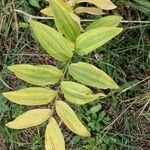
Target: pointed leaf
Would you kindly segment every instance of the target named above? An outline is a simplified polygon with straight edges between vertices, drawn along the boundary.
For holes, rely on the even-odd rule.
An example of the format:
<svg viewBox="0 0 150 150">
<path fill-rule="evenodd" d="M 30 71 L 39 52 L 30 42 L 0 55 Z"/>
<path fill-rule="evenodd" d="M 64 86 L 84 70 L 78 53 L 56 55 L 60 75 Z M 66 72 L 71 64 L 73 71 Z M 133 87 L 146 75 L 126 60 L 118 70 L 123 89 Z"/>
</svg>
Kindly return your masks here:
<svg viewBox="0 0 150 150">
<path fill-rule="evenodd" d="M 101 19 L 96 20 L 88 26 L 87 27 L 85 30 L 85 31 L 96 28 L 101 27 L 115 27 L 119 25 L 122 19 L 122 17 L 120 16 L 111 15 L 113 16 L 108 16 L 100 18 Z"/>
<path fill-rule="evenodd" d="M 70 65 L 69 68 L 69 74 L 76 80 L 82 83 L 83 84 L 102 89 L 118 89 L 118 86 L 106 73 L 94 66 L 93 65 L 81 62 L 77 63 L 75 63 Z"/>
<path fill-rule="evenodd" d="M 73 132 L 77 134 L 82 136 L 86 136 L 89 137 L 90 135 L 90 134 L 80 121 L 74 112 L 69 105 L 62 101 L 57 101 L 56 104 L 56 109 L 57 113 L 62 120 L 69 129 Z"/>
<path fill-rule="evenodd" d="M 46 128 L 45 135 L 45 150 L 65 150 L 65 145 L 64 138 L 60 129 L 56 121 L 53 117 L 51 117 L 49 122 Z"/>
<path fill-rule="evenodd" d="M 38 7 L 40 7 L 39 2 L 41 0 L 28 0 L 30 5 L 34 7 L 40 8 Z"/>
<path fill-rule="evenodd" d="M 56 91 L 46 88 L 34 87 L 30 87 L 32 88 L 27 88 L 16 91 L 2 93 L 4 94 L 2 95 L 12 102 L 23 105 L 43 105 L 47 104 L 53 100 L 56 95 Z"/>
<path fill-rule="evenodd" d="M 62 36 L 62 35 L 52 28 L 48 26 L 36 21 L 30 20 L 30 25 L 33 31 L 35 36 L 41 45 L 49 55 L 60 61 L 65 61 L 69 60 L 72 56 L 73 55 L 74 47 L 73 43 L 71 42 L 67 39 Z"/>
<path fill-rule="evenodd" d="M 81 3 L 86 2 L 91 3 L 97 6 L 98 7 L 99 7 L 105 10 L 111 10 L 116 8 L 116 6 L 109 0 L 76 0 L 77 3 Z"/>
<path fill-rule="evenodd" d="M 95 15 L 102 15 L 105 13 L 101 10 L 103 9 L 92 7 L 78 7 L 75 9 L 75 13 L 80 14 L 81 13 L 85 13 Z"/>
<path fill-rule="evenodd" d="M 57 83 L 61 78 L 63 75 L 62 71 L 61 71 L 55 67 L 50 65 L 38 65 L 34 66 L 36 65 L 22 64 L 17 64 L 19 65 L 15 65 L 8 67 L 8 69 L 15 73 L 16 76 L 21 79 L 25 81 L 34 85 L 45 86 L 43 85 L 53 84 Z"/>
<path fill-rule="evenodd" d="M 102 46 L 113 38 L 117 35 L 123 30 L 122 28 L 114 27 L 101 27 L 99 28 L 93 29 L 86 32 L 82 34 L 77 38 L 76 43 L 76 48 L 75 48 L 77 53 L 80 55 L 85 55 L 95 50 L 101 46 Z"/>
<path fill-rule="evenodd" d="M 6 124 L 7 127 L 14 129 L 23 129 L 36 126 L 41 124 L 47 120 L 50 116 L 51 114 L 51 110 L 49 109 L 33 109 L 35 110 L 31 110 L 24 113 L 18 117 L 14 120 Z"/>
<path fill-rule="evenodd" d="M 71 7 L 70 5 L 61 0 L 50 0 L 53 14 L 54 16 L 55 23 L 58 30 L 65 35 L 65 37 L 74 42 L 76 39 L 80 34 L 80 28 L 76 21 L 75 22 L 71 16 L 71 14 L 74 12 L 70 12 L 67 8 L 63 6 L 66 6 Z"/>
<path fill-rule="evenodd" d="M 67 100 L 71 102 L 71 103 L 78 104 L 85 104 L 91 102 L 95 100 L 99 97 L 104 97 L 105 95 L 101 93 L 96 94 L 92 94 L 92 91 L 88 88 L 85 86 L 75 82 L 65 81 L 61 83 L 61 88 L 64 94 L 64 96 L 66 99 Z"/>
<path fill-rule="evenodd" d="M 40 12 L 47 16 L 53 16 L 52 10 L 50 6 L 48 7 L 47 7 L 41 10 Z"/>
</svg>

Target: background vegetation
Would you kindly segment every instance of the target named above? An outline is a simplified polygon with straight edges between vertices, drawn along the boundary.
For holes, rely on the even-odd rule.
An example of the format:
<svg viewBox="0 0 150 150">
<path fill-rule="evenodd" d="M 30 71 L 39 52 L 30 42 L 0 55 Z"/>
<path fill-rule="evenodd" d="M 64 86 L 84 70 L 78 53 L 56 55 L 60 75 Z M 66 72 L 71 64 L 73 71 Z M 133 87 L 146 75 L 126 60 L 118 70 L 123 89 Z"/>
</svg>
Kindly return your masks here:
<svg viewBox="0 0 150 150">
<path fill-rule="evenodd" d="M 120 89 L 111 95 L 107 96 L 103 101 L 99 101 L 80 107 L 74 107 L 79 117 L 87 124 L 89 130 L 92 131 L 92 138 L 83 138 L 73 134 L 62 126 L 62 127 L 67 145 L 66 149 L 71 150 L 78 150 L 82 149 L 89 150 L 135 150 L 150 150 L 150 104 L 149 106 L 150 98 L 150 23 L 142 23 L 142 20 L 149 21 L 149 12 L 150 8 L 148 5 L 144 6 L 135 1 L 117 0 L 112 1 L 118 6 L 117 10 L 106 12 L 106 14 L 120 14 L 125 20 L 132 21 L 127 23 L 122 23 L 122 25 L 125 29 L 123 33 L 101 48 L 97 51 L 83 58 L 83 60 L 99 67 L 110 75 L 120 85 Z M 17 0 L 1 0 L 0 7 L 0 65 L 1 75 L 0 88 L 1 92 L 8 90 L 8 86 L 15 90 L 27 86 L 25 83 L 19 80 L 12 74 L 8 73 L 7 66 L 12 64 L 19 63 L 46 64 L 62 65 L 40 51 L 40 48 L 33 38 L 27 24 L 25 23 L 26 19 L 24 15 L 14 12 L 15 9 L 21 9 L 32 15 L 41 16 L 40 10 L 47 5 L 40 0 L 40 6 L 34 6 L 31 1 Z M 26 107 L 10 103 L 1 96 L 0 97 L 0 150 L 39 150 L 43 149 L 44 124 L 35 128 L 23 130 L 10 130 L 3 124 L 15 118 L 26 110 Z M 42 20 L 42 21 L 52 26 L 54 25 L 52 20 Z M 96 18 L 86 15 L 81 15 L 82 18 L 87 18 L 94 19 Z M 132 22 L 133 20 L 140 20 L 138 23 Z M 79 61 L 78 55 L 74 59 Z M 84 22 L 85 27 L 89 22 Z"/>
</svg>

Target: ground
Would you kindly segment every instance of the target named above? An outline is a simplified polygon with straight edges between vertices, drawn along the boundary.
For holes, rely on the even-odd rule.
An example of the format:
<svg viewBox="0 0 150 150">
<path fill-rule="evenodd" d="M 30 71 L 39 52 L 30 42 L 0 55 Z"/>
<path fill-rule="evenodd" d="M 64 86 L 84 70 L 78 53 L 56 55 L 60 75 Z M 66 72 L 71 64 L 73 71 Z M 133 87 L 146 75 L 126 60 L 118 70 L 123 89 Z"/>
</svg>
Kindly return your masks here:
<svg viewBox="0 0 150 150">
<path fill-rule="evenodd" d="M 85 124 L 92 134 L 92 138 L 83 138 L 75 135 L 68 131 L 62 123 L 61 127 L 66 141 L 66 150 L 78 150 L 82 149 L 89 150 L 95 149 L 96 150 L 104 149 L 113 150 L 149 150 L 150 148 L 150 102 L 150 34 L 149 36 L 150 28 L 150 23 L 122 23 L 120 26 L 124 27 L 124 31 L 118 36 L 100 49 L 85 57 L 80 58 L 79 56 L 74 57 L 74 61 L 81 60 L 95 65 L 110 75 L 119 85 L 120 89 L 111 93 L 103 100 L 94 102 L 81 107 L 73 107 L 79 117 Z M 12 89 L 14 90 L 29 86 L 25 83 L 18 79 L 11 73 L 7 70 L 7 66 L 18 63 L 45 64 L 52 64 L 57 66 L 61 66 L 61 64 L 57 62 L 42 51 L 40 47 L 33 37 L 30 30 L 26 24 L 19 24 L 26 21 L 26 17 L 23 15 L 12 11 L 21 8 L 34 15 L 41 15 L 38 10 L 38 8 L 33 7 L 26 1 L 2 0 L 0 6 L 0 52 L 1 56 L 0 65 L 2 79 L 0 83 L 0 87 L 1 93 Z M 35 128 L 23 130 L 11 130 L 6 127 L 5 123 L 15 118 L 29 108 L 11 103 L 0 95 L 0 150 L 39 150 L 43 149 L 44 142 L 44 133 L 45 123 Z M 136 9 L 136 7 L 130 7 L 125 0 L 116 1 L 114 0 L 118 7 L 117 9 L 111 12 L 107 12 L 107 14 L 120 14 L 124 20 L 149 20 L 149 17 L 145 14 Z M 42 20 L 42 22 L 53 25 L 53 21 Z M 85 15 L 84 14 L 83 18 L 90 17 Z M 43 9 L 44 4 L 40 5 Z"/>
</svg>

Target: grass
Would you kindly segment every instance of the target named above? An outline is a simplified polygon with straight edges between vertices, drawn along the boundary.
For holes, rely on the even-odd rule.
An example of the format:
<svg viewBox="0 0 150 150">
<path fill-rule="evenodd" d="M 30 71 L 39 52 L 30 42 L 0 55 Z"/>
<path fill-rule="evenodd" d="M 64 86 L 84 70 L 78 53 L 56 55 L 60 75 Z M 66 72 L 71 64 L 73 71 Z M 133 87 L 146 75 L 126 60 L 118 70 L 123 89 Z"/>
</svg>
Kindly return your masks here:
<svg viewBox="0 0 150 150">
<path fill-rule="evenodd" d="M 149 37 L 150 24 L 139 24 L 121 24 L 125 28 L 123 33 L 95 52 L 88 56 L 82 58 L 82 59 L 76 56 L 73 61 L 81 60 L 94 64 L 109 74 L 120 85 L 120 89 L 117 91 L 109 94 L 103 101 L 99 101 L 80 107 L 75 108 L 79 118 L 81 118 L 85 123 L 90 131 L 92 131 L 92 137 L 87 139 L 74 135 L 62 125 L 61 127 L 64 133 L 66 142 L 66 150 L 78 150 L 82 149 L 89 150 L 112 150 L 150 150 L 150 130 L 149 123 L 150 119 L 149 114 L 150 88 L 149 82 L 150 78 L 150 57 L 150 35 Z M 17 28 L 16 25 L 19 21 L 21 22 L 27 18 L 19 14 L 16 19 L 12 11 L 14 6 L 16 7 L 17 8 L 21 7 L 29 13 L 36 14 L 38 9 L 30 6 L 27 2 L 19 1 L 15 1 L 15 6 L 10 2 L 2 0 L 0 7 L 0 52 L 2 56 L 2 61 L 0 62 L 1 68 L 1 74 L 5 83 L 14 89 L 18 89 L 22 87 L 29 86 L 17 79 L 14 75 L 9 73 L 6 66 L 17 63 L 50 64 L 56 65 L 55 61 L 39 50 L 41 49 L 33 39 L 28 28 L 27 29 L 21 28 Z M 39 150 L 43 149 L 44 133 L 44 124 L 38 127 L 24 130 L 11 130 L 6 127 L 5 123 L 11 120 L 28 109 L 26 107 L 10 103 L 0 95 L 0 149 L 5 150 Z M 131 20 L 149 19 L 146 15 L 132 8 L 127 9 L 124 0 L 120 0 L 119 3 L 120 7 L 116 11 L 126 19 Z M 9 90 L 8 89 L 1 80 L 0 85 L 1 92 Z M 126 15 L 122 12 L 127 12 Z"/>
</svg>

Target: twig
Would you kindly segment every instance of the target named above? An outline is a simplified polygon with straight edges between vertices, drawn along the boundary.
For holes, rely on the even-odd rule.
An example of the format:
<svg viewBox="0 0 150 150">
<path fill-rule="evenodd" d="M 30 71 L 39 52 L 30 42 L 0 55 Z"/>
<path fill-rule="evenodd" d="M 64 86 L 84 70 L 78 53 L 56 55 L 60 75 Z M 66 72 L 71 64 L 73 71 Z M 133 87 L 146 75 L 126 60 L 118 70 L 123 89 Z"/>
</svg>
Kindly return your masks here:
<svg viewBox="0 0 150 150">
<path fill-rule="evenodd" d="M 21 13 L 27 16 L 31 19 L 31 18 L 35 19 L 48 20 L 46 19 L 50 20 L 53 20 L 53 17 L 45 17 L 35 16 L 27 13 L 21 10 L 13 10 L 16 12 Z"/>
<path fill-rule="evenodd" d="M 16 12 L 21 13 L 27 16 L 31 19 L 31 18 L 35 19 L 46 20 L 54 20 L 54 18 L 53 17 L 49 17 L 35 16 L 27 13 L 20 10 L 15 10 Z M 121 23 L 126 23 L 141 24 L 150 24 L 150 21 L 135 20 L 122 20 Z M 81 19 L 81 22 L 92 22 L 95 20 L 91 19 Z"/>
</svg>

